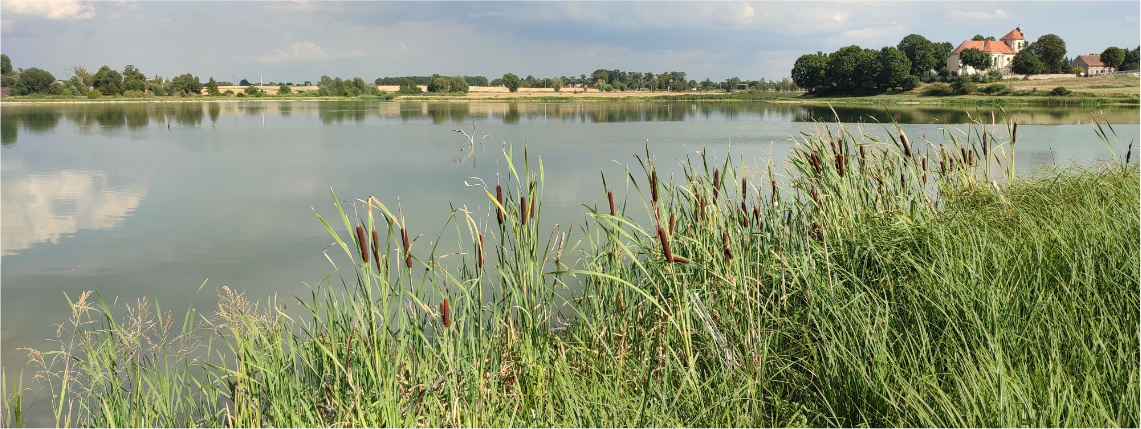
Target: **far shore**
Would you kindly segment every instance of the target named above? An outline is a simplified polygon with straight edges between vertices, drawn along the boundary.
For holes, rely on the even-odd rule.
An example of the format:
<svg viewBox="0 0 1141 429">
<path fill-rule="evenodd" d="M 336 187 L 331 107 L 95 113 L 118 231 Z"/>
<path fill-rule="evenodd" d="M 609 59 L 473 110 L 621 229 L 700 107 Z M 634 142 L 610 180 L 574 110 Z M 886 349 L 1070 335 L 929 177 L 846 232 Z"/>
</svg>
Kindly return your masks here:
<svg viewBox="0 0 1141 429">
<path fill-rule="evenodd" d="M 398 95 L 399 86 L 377 86 L 380 90 L 400 101 L 482 101 L 495 100 L 510 101 L 547 100 L 610 101 L 660 98 L 698 99 L 712 101 L 729 101 L 736 100 L 816 104 L 822 103 L 843 104 L 887 103 L 914 104 L 945 104 L 980 103 L 992 100 L 1008 104 L 1041 104 L 1045 99 L 1079 103 L 1088 98 L 1091 102 L 1099 98 L 1114 99 L 1111 104 L 1138 105 L 1138 98 L 1141 94 L 1140 78 L 1129 75 L 1107 77 L 1065 77 L 1030 80 L 1001 80 L 993 83 L 1005 85 L 1016 91 L 1037 91 L 1033 96 L 994 96 L 981 94 L 946 96 L 922 96 L 926 84 L 914 90 L 900 93 L 853 97 L 849 96 L 808 97 L 798 92 L 772 92 L 746 93 L 742 91 L 730 94 L 720 91 L 673 92 L 640 90 L 603 92 L 592 88 L 562 88 L 558 91 L 552 88 L 518 88 L 515 93 L 502 86 L 472 86 L 467 93 L 445 94 L 427 93 L 425 86 L 419 86 L 424 93 L 413 95 Z M 65 103 L 154 102 L 158 103 L 181 102 L 298 101 L 343 100 L 347 97 L 318 97 L 305 95 L 289 96 L 277 96 L 279 86 L 262 85 L 257 87 L 270 97 L 245 97 L 229 96 L 185 98 L 157 97 L 134 98 L 102 97 L 95 99 L 79 98 L 26 98 L 3 97 L 0 102 L 6 105 L 49 103 Z M 1049 91 L 1062 86 L 1072 91 L 1077 97 L 1049 97 Z M 290 86 L 293 93 L 316 91 L 318 86 Z M 242 86 L 219 86 L 221 92 L 231 91 L 240 95 L 246 88 Z M 980 88 L 991 84 L 979 83 Z"/>
</svg>

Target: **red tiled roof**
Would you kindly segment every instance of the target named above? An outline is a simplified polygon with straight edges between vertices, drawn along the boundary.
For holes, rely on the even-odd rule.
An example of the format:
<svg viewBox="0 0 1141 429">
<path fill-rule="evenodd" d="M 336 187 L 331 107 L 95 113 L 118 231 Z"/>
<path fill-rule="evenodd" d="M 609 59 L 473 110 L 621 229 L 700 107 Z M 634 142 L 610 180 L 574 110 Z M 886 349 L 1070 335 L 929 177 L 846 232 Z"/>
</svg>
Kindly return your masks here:
<svg viewBox="0 0 1141 429">
<path fill-rule="evenodd" d="M 1006 35 L 999 40 L 1025 40 L 1025 39 L 1019 28 L 1015 28 L 1017 29 L 1013 30 Z"/>
<path fill-rule="evenodd" d="M 953 54 L 957 54 L 966 49 L 973 48 L 981 50 L 988 53 L 992 53 L 996 52 L 1006 54 L 1014 54 L 1010 47 L 1004 43 L 999 41 L 975 41 L 969 40 L 963 42 L 950 53 Z"/>
<path fill-rule="evenodd" d="M 1079 55 L 1078 58 L 1084 62 L 1087 66 L 1094 67 L 1105 67 L 1105 64 L 1101 60 L 1099 55 Z"/>
</svg>

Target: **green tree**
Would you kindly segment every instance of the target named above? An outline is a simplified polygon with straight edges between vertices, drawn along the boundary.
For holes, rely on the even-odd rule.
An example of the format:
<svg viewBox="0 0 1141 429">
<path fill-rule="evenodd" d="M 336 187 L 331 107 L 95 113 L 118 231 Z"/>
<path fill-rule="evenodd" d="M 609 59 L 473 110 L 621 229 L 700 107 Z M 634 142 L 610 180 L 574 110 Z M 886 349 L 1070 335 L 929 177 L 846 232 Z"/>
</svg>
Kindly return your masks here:
<svg viewBox="0 0 1141 429">
<path fill-rule="evenodd" d="M 13 69 L 11 61 L 9 57 L 5 54 L 0 54 L 0 74 L 6 75 L 12 73 Z"/>
<path fill-rule="evenodd" d="M 886 90 L 898 87 L 902 87 L 906 90 L 914 88 L 909 77 L 913 76 L 911 72 L 912 66 L 909 60 L 902 50 L 894 47 L 885 47 L 880 50 L 878 55 L 880 64 L 879 73 L 876 79 L 876 87 L 881 90 Z"/>
<path fill-rule="evenodd" d="M 99 91 L 104 95 L 114 95 L 121 94 L 122 90 L 122 79 L 120 74 L 104 64 L 93 77 L 93 83 L 94 89 Z"/>
<path fill-rule="evenodd" d="M 438 74 L 434 74 L 429 81 L 427 87 L 428 92 L 433 93 L 446 93 L 450 91 L 450 80 Z"/>
<path fill-rule="evenodd" d="M 976 34 L 971 40 L 974 41 L 992 41 L 996 40 L 993 36 L 985 37 L 981 35 Z"/>
<path fill-rule="evenodd" d="M 791 72 L 791 76 L 794 83 L 799 87 L 810 93 L 817 93 L 825 91 L 830 85 L 826 74 L 828 67 L 828 56 L 820 52 L 813 55 L 803 55 L 797 59 Z M 725 81 L 730 92 L 735 91 L 741 80 L 735 77 Z"/>
<path fill-rule="evenodd" d="M 991 56 L 982 50 L 975 48 L 968 48 L 960 52 L 959 56 L 961 65 L 969 66 L 980 72 L 986 70 L 991 66 L 992 62 Z"/>
<path fill-rule="evenodd" d="M 560 77 L 556 77 L 551 80 L 551 85 L 555 92 L 561 92 L 562 87 L 565 85 L 564 80 Z"/>
<path fill-rule="evenodd" d="M 934 69 L 939 62 L 936 56 L 936 49 L 935 45 L 923 36 L 916 34 L 911 34 L 902 39 L 897 47 L 907 58 L 910 62 L 910 74 L 920 77 Z"/>
<path fill-rule="evenodd" d="M 1042 64 L 1044 73 L 1061 73 L 1066 70 L 1068 65 L 1063 63 L 1063 59 L 1066 53 L 1066 46 L 1064 41 L 1059 37 L 1053 34 L 1047 34 L 1042 36 L 1036 41 L 1028 46 L 1026 49 L 1035 55 Z"/>
<path fill-rule="evenodd" d="M 1107 66 L 1116 68 L 1123 64 L 1125 57 L 1125 52 L 1121 48 L 1113 47 L 1107 47 L 1100 55 L 1100 60 Z"/>
<path fill-rule="evenodd" d="M 291 87 L 285 84 L 281 84 L 278 89 L 277 94 L 282 95 L 286 94 L 290 94 L 292 91 Z"/>
<path fill-rule="evenodd" d="M 250 85 L 245 87 L 244 94 L 251 96 L 259 96 L 263 95 L 263 93 L 258 86 Z"/>
<path fill-rule="evenodd" d="M 398 92 L 399 94 L 410 95 L 418 94 L 422 93 L 421 88 L 412 80 L 408 78 L 401 78 L 400 85 Z"/>
<path fill-rule="evenodd" d="M 180 75 L 172 79 L 173 91 L 182 91 L 183 96 L 200 95 L 203 87 L 198 77 L 188 73 Z"/>
<path fill-rule="evenodd" d="M 19 75 L 19 79 L 23 86 L 23 94 L 36 94 L 40 93 L 45 94 L 49 93 L 49 87 L 57 80 L 51 73 L 41 69 L 35 68 L 31 68 L 20 71 Z"/>
<path fill-rule="evenodd" d="M 1136 70 L 1141 68 L 1141 46 L 1139 46 L 1132 50 L 1124 49 L 1124 59 L 1120 69 L 1123 70 Z"/>
<path fill-rule="evenodd" d="M 507 73 L 502 76 L 503 85 L 511 92 L 517 92 L 517 91 L 521 84 L 520 78 L 516 75 L 512 73 Z"/>
<path fill-rule="evenodd" d="M 738 86 L 741 82 L 741 79 L 737 77 L 732 77 L 725 80 L 725 90 L 728 92 L 732 92 L 736 91 Z M 821 63 L 817 69 L 820 81 L 813 81 L 814 84 L 822 83 L 825 63 Z M 796 76 L 796 66 L 794 63 L 793 76 Z M 806 85 L 805 90 L 811 90 L 815 87 L 807 87 Z M 810 65 L 801 65 L 801 67 L 807 67 Z M 826 62 L 826 56 L 824 60 Z M 798 58 L 798 64 L 800 61 Z"/>
<path fill-rule="evenodd" d="M 933 55 L 936 60 L 936 64 L 934 68 L 937 74 L 944 76 L 948 74 L 947 65 L 947 61 L 950 53 L 955 47 L 949 42 L 942 42 L 940 43 L 933 43 Z"/>
<path fill-rule="evenodd" d="M 1037 74 L 1041 74 L 1043 70 L 1042 64 L 1035 55 L 1028 50 L 1024 50 L 1016 54 L 1011 64 L 1011 71 L 1016 74 L 1030 75 Z"/>
<path fill-rule="evenodd" d="M 208 95 L 213 96 L 217 96 L 221 95 L 218 87 L 218 83 L 212 76 L 206 85 Z"/>
<path fill-rule="evenodd" d="M 462 76 L 455 76 L 450 79 L 449 84 L 449 92 L 463 93 L 467 93 L 469 89 L 469 85 L 466 79 Z"/>
</svg>

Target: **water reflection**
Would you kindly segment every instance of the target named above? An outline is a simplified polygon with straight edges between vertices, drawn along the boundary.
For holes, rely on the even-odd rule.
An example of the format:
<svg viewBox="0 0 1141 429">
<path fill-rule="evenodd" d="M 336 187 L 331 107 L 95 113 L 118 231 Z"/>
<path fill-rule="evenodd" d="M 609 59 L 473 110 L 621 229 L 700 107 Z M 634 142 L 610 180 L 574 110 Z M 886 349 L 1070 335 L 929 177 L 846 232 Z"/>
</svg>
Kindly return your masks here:
<svg viewBox="0 0 1141 429">
<path fill-rule="evenodd" d="M 214 128 L 222 116 L 267 118 L 314 117 L 323 125 L 354 123 L 392 118 L 407 122 L 424 120 L 434 124 L 467 123 L 473 120 L 511 124 L 530 122 L 597 123 L 650 122 L 809 122 L 881 123 L 894 121 L 903 124 L 957 124 L 998 121 L 1005 117 L 1024 125 L 1090 124 L 1095 118 L 1115 124 L 1135 124 L 1140 122 L 1137 106 L 1089 107 L 1016 107 L 901 105 L 851 105 L 835 106 L 792 103 L 742 102 L 657 102 L 653 101 L 540 103 L 536 102 L 464 101 L 413 101 L 391 102 L 365 101 L 307 101 L 267 102 L 100 103 L 59 105 L 4 105 L 0 133 L 4 145 L 16 144 L 21 130 L 39 134 L 52 132 L 64 119 L 76 125 L 84 135 L 95 132 L 115 136 L 120 130 L 137 131 L 152 125 L 162 126 L 201 127 L 207 119 Z"/>
<path fill-rule="evenodd" d="M 22 249 L 26 249 L 43 242 L 58 243 L 62 236 L 84 230 L 110 229 L 121 226 L 123 219 L 135 210 L 147 192 L 146 184 L 135 183 L 119 186 L 111 184 L 107 172 L 66 170 L 28 175 L 21 167 L 5 164 L 2 188 L 2 221 L 0 225 L 0 247 L 3 255 L 11 255 Z"/>
</svg>

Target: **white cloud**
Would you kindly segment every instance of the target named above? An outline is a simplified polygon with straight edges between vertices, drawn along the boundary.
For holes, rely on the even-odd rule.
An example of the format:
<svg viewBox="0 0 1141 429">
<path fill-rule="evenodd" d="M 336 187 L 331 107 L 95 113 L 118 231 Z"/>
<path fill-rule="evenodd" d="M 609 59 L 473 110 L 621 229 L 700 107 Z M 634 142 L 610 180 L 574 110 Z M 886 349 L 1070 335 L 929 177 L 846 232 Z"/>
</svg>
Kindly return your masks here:
<svg viewBox="0 0 1141 429">
<path fill-rule="evenodd" d="M 295 0 L 297 1 L 269 2 L 262 9 L 274 12 L 308 12 L 331 11 L 339 11 L 344 10 L 340 1 L 315 1 Z"/>
<path fill-rule="evenodd" d="M 720 4 L 714 11 L 712 16 L 714 23 L 721 25 L 745 25 L 752 24 L 756 16 L 756 11 L 751 4 L 740 2 L 729 2 Z"/>
<path fill-rule="evenodd" d="M 1001 9 L 996 9 L 994 13 L 980 12 L 967 12 L 956 10 L 950 12 L 950 17 L 955 18 L 963 18 L 975 20 L 980 20 L 1000 18 L 1004 18 L 1008 16 L 1007 12 Z"/>
<path fill-rule="evenodd" d="M 2 3 L 4 14 L 25 15 L 40 18 L 57 20 L 68 19 L 89 19 L 95 17 L 95 8 L 93 3 L 88 1 L 30 1 L 21 0 L 17 1 L 6 1 Z"/>
<path fill-rule="evenodd" d="M 273 63 L 299 61 L 308 61 L 329 59 L 329 56 L 323 48 L 311 42 L 307 42 L 295 43 L 286 50 L 279 50 L 272 54 L 253 57 L 253 60 L 263 63 Z"/>
<path fill-rule="evenodd" d="M 903 25 L 897 22 L 893 22 L 888 26 L 863 28 L 859 29 L 846 31 L 842 33 L 844 40 L 850 40 L 854 42 L 865 40 L 876 40 L 888 37 L 897 37 L 904 29 Z"/>
</svg>

